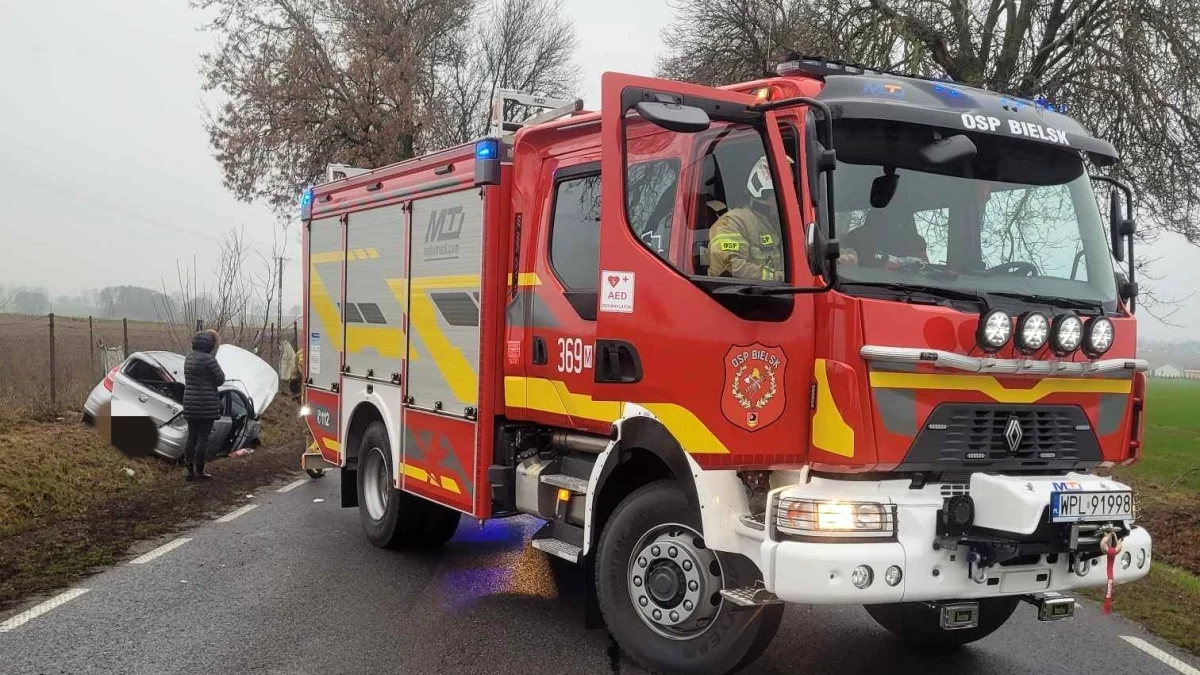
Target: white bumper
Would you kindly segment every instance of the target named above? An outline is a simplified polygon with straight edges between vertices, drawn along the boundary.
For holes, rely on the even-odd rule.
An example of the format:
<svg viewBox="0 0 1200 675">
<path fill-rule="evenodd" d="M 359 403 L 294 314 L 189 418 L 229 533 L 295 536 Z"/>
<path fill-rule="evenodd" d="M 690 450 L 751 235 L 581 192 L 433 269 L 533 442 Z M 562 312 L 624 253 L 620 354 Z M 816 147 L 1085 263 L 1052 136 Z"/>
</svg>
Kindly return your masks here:
<svg viewBox="0 0 1200 675">
<path fill-rule="evenodd" d="M 761 540 L 756 552 L 752 542 L 743 540 L 742 552 L 758 553 L 766 587 L 784 601 L 808 604 L 867 604 L 980 598 L 1102 586 L 1107 582 L 1103 558 L 1092 558 L 1083 577 L 1072 571 L 1068 554 L 1041 555 L 1036 563 L 1020 566 L 991 565 L 981 583 L 969 577 L 968 548 L 935 547 L 937 511 L 943 506 L 942 486 L 935 483 L 914 491 L 907 480 L 872 482 L 812 478 L 809 483 L 773 490 L 771 504 L 779 497 L 873 501 L 896 505 L 897 531 L 893 540 L 873 542 L 819 542 L 791 540 L 771 526 L 775 508 L 769 506 L 766 531 L 756 531 L 738 523 L 739 536 Z M 1129 490 L 1117 482 L 1079 474 L 1054 477 L 1009 477 L 980 475 L 972 479 L 971 492 L 976 511 L 975 523 L 1016 535 L 1030 534 L 1045 517 L 1053 482 L 1076 481 L 1089 490 Z M 1128 568 L 1122 568 L 1120 556 L 1115 567 L 1115 580 L 1119 585 L 1145 577 L 1151 564 L 1151 539 L 1147 530 L 1134 526 L 1122 545 L 1132 555 Z M 855 587 L 851 581 L 853 570 L 862 564 L 872 568 L 874 580 L 865 590 Z M 887 585 L 884 572 L 891 566 L 899 567 L 904 575 L 896 586 Z M 1137 567 L 1142 550 L 1144 563 Z"/>
</svg>

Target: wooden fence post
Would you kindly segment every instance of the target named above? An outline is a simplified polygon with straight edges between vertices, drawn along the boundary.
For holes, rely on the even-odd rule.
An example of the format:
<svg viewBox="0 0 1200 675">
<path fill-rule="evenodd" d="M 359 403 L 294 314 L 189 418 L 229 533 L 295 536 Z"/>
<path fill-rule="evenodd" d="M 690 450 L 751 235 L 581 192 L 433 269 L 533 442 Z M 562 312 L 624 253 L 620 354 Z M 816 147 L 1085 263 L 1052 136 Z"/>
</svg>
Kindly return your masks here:
<svg viewBox="0 0 1200 675">
<path fill-rule="evenodd" d="M 53 312 L 48 315 L 49 323 L 49 356 L 50 378 L 50 398 L 52 405 L 56 405 L 57 400 L 56 381 L 56 356 L 55 333 L 55 316 Z"/>
<path fill-rule="evenodd" d="M 95 343 L 93 327 L 93 317 L 89 316 L 88 318 L 89 326 L 89 376 L 96 376 L 95 359 Z"/>
<path fill-rule="evenodd" d="M 123 356 L 127 358 L 130 354 L 128 333 L 128 322 L 127 318 L 122 318 L 123 330 Z"/>
</svg>

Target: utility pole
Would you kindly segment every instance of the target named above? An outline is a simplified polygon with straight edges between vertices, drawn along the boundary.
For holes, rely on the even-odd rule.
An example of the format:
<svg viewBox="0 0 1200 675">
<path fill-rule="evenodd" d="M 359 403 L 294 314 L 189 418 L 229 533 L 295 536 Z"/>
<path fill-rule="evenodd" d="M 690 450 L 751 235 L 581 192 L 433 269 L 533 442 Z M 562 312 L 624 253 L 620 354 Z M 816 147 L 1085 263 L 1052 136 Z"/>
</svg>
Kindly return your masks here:
<svg viewBox="0 0 1200 675">
<path fill-rule="evenodd" d="M 277 322 L 276 326 L 278 331 L 282 332 L 282 303 L 283 281 L 283 262 L 291 260 L 280 255 L 277 259 Z"/>
</svg>

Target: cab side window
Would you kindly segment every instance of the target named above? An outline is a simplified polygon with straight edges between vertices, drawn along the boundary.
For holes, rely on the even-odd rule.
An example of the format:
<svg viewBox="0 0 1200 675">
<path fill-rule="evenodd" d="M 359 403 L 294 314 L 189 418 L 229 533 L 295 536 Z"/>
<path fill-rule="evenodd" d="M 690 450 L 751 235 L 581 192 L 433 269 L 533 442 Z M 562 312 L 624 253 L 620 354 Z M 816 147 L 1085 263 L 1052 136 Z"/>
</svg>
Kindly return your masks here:
<svg viewBox="0 0 1200 675">
<path fill-rule="evenodd" d="M 600 175 L 594 174 L 561 180 L 556 184 L 550 230 L 550 265 L 567 291 L 596 291 L 599 274 L 600 198 Z"/>
</svg>

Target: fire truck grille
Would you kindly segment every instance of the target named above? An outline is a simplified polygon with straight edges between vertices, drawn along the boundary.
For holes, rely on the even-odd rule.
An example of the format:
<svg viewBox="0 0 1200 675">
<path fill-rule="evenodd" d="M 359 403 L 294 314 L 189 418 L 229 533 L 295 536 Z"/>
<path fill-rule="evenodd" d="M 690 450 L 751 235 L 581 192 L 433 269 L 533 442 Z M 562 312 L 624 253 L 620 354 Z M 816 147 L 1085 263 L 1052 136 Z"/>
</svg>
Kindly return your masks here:
<svg viewBox="0 0 1200 675">
<path fill-rule="evenodd" d="M 1009 471 L 1075 468 L 1099 463 L 1102 458 L 1098 441 L 1083 410 L 1076 406 L 1034 406 L 958 404 L 942 404 L 936 407 L 915 439 L 904 461 L 898 469 L 926 471 L 969 470 Z"/>
</svg>

